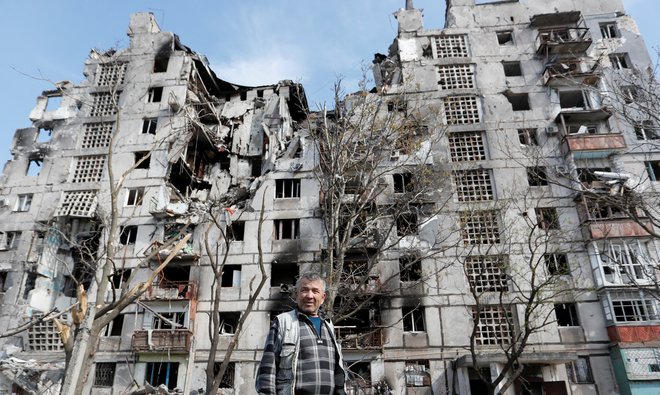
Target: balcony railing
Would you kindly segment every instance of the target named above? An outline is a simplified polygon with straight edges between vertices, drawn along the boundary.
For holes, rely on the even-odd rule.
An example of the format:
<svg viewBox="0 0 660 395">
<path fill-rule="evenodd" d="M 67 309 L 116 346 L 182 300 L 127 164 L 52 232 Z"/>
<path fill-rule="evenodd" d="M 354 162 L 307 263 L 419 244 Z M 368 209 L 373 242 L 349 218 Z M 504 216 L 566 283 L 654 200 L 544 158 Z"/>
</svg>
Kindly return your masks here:
<svg viewBox="0 0 660 395">
<path fill-rule="evenodd" d="M 196 299 L 197 293 L 197 283 L 193 281 L 170 281 L 163 279 L 156 279 L 151 285 L 143 296 L 143 299 L 148 300 L 175 300 L 184 299 L 191 300 Z"/>
<path fill-rule="evenodd" d="M 590 235 L 592 239 L 622 238 L 625 237 L 645 237 L 649 236 L 649 232 L 644 227 L 651 228 L 653 224 L 648 220 L 618 219 L 592 221 L 587 224 Z"/>
<path fill-rule="evenodd" d="M 619 150 L 627 148 L 623 135 L 619 133 L 597 134 L 580 133 L 578 134 L 568 134 L 565 138 L 568 150 L 572 153 L 575 159 L 598 158 L 606 157 Z"/>
<path fill-rule="evenodd" d="M 346 327 L 336 326 L 335 329 L 335 334 L 343 349 L 348 350 L 370 350 L 381 349 L 383 345 L 383 333 L 382 328 L 358 328 L 351 326 Z"/>
<path fill-rule="evenodd" d="M 189 329 L 155 330 L 135 330 L 132 337 L 132 352 L 157 352 L 180 353 L 185 353 L 189 352 L 192 337 L 192 333 Z"/>
<path fill-rule="evenodd" d="M 543 81 L 546 86 L 571 86 L 576 85 L 580 86 L 587 85 L 594 85 L 599 81 L 600 76 L 595 70 L 583 71 L 581 69 L 582 63 L 578 60 L 568 60 L 564 61 L 560 61 L 546 65 L 543 75 Z"/>
<path fill-rule="evenodd" d="M 587 27 L 559 27 L 550 29 L 540 29 L 536 39 L 537 54 L 544 55 L 565 54 L 567 53 L 572 54 L 583 53 L 589 48 L 592 42 L 591 36 Z"/>
</svg>

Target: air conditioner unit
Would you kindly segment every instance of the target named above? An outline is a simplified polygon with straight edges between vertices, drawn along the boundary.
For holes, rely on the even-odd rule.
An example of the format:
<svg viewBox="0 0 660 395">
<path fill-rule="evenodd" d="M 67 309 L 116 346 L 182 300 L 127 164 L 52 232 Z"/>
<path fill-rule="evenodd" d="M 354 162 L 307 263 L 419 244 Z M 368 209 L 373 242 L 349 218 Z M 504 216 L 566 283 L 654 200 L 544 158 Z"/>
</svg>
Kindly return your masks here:
<svg viewBox="0 0 660 395">
<path fill-rule="evenodd" d="M 291 294 L 294 290 L 294 286 L 291 284 L 280 284 L 280 293 L 283 294 Z"/>
<path fill-rule="evenodd" d="M 399 159 L 400 157 L 400 152 L 399 150 L 395 150 L 391 152 L 390 156 L 390 160 L 392 160 L 394 161 Z"/>
<path fill-rule="evenodd" d="M 553 135 L 557 135 L 559 133 L 559 129 L 557 127 L 553 126 L 551 126 L 547 127 L 541 128 L 545 134 L 549 136 Z"/>
</svg>

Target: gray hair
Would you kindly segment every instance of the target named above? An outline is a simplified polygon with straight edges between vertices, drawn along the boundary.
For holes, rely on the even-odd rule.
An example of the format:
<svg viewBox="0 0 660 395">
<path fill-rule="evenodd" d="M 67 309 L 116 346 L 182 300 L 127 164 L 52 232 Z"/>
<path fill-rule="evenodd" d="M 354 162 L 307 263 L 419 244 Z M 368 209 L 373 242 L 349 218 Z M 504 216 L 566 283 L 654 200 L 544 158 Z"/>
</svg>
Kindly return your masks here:
<svg viewBox="0 0 660 395">
<path fill-rule="evenodd" d="M 326 288 L 326 282 L 319 272 L 313 271 L 307 271 L 302 273 L 301 273 L 296 282 L 295 286 L 295 290 L 297 293 L 303 281 L 314 281 L 319 280 L 322 282 L 323 286 L 323 292 L 325 292 Z"/>
</svg>

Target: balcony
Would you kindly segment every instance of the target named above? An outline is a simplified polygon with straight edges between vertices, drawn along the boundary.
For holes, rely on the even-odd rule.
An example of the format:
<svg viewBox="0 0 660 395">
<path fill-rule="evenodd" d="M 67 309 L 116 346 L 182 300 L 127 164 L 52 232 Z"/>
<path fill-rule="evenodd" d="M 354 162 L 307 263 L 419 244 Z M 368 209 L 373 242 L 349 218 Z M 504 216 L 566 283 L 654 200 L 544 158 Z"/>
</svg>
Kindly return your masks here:
<svg viewBox="0 0 660 395">
<path fill-rule="evenodd" d="M 591 36 L 588 28 L 584 27 L 557 27 L 546 29 L 540 29 L 536 39 L 537 54 L 546 56 L 550 56 L 560 54 L 575 54 L 584 53 L 590 46 L 592 42 Z"/>
<path fill-rule="evenodd" d="M 154 254 L 154 258 L 160 262 L 164 261 L 168 257 L 171 252 L 171 248 L 163 248 L 164 243 L 157 241 L 153 241 L 145 251 L 145 256 L 150 256 L 148 255 Z M 200 256 L 195 252 L 193 243 L 191 238 L 188 242 L 175 256 L 176 260 L 197 260 Z"/>
<path fill-rule="evenodd" d="M 609 337 L 612 342 L 621 343 L 631 343 L 654 342 L 660 341 L 660 325 L 639 325 L 631 326 L 625 325 L 627 326 L 610 326 L 607 328 Z"/>
<path fill-rule="evenodd" d="M 591 239 L 604 239 L 630 237 L 648 237 L 649 233 L 644 227 L 652 227 L 650 220 L 636 220 L 622 218 L 624 219 L 613 219 L 588 222 L 587 226 Z"/>
<path fill-rule="evenodd" d="M 604 158 L 622 149 L 626 149 L 626 144 L 623 135 L 620 133 L 600 134 L 578 133 L 566 135 L 565 140 L 568 151 L 572 153 L 574 159 Z"/>
<path fill-rule="evenodd" d="M 335 326 L 335 332 L 336 336 L 341 345 L 343 350 L 378 350 L 382 348 L 383 344 L 383 332 L 382 328 L 358 328 L 354 326 Z"/>
<path fill-rule="evenodd" d="M 582 62 L 576 59 L 570 59 L 572 60 L 560 61 L 548 64 L 547 64 L 543 73 L 543 77 L 544 85 L 549 87 L 568 86 L 574 86 L 572 85 L 582 86 L 586 85 L 593 86 L 600 80 L 600 75 L 593 69 L 586 71 L 581 71 Z"/>
<path fill-rule="evenodd" d="M 187 329 L 179 329 L 169 330 L 138 330 L 134 331 L 131 344 L 131 348 L 133 352 L 156 352 L 179 353 L 189 353 L 192 336 L 192 332 Z"/>
<path fill-rule="evenodd" d="M 193 281 L 169 281 L 165 279 L 161 279 L 153 282 L 146 292 L 143 296 L 143 300 L 192 300 L 196 299 L 197 293 L 197 283 Z"/>
</svg>

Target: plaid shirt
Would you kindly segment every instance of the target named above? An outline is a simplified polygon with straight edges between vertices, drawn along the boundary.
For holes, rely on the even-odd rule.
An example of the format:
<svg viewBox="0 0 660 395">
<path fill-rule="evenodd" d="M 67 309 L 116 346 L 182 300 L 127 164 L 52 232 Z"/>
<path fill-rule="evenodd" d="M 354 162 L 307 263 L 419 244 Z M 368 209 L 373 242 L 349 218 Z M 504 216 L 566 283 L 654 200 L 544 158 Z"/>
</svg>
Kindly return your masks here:
<svg viewBox="0 0 660 395">
<path fill-rule="evenodd" d="M 322 321 L 321 330 L 321 336 L 318 336 L 310 320 L 302 314 L 298 314 L 299 336 L 299 344 L 295 372 L 287 379 L 293 379 L 295 374 L 295 395 L 344 395 L 344 370 L 338 366 L 340 350 L 336 350 L 334 336 L 327 324 Z M 276 385 L 281 379 L 278 375 L 278 370 L 281 366 L 282 338 L 278 320 L 274 320 L 269 332 L 257 377 L 257 389 L 260 394 L 278 394 Z M 284 348 L 294 348 L 294 345 L 285 345 Z M 294 351 L 286 349 L 285 354 Z"/>
</svg>

